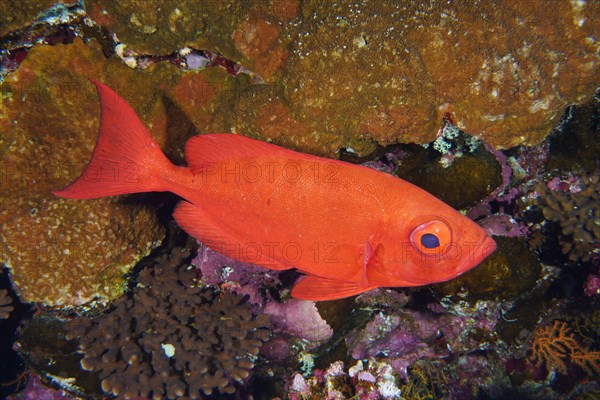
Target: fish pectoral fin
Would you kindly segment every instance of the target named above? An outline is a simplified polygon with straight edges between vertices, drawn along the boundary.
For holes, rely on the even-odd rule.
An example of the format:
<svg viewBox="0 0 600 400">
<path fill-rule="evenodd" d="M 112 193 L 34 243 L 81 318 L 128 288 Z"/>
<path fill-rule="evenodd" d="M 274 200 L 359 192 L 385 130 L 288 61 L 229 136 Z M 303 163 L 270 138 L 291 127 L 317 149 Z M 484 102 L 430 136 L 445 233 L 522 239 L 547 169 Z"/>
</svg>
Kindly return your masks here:
<svg viewBox="0 0 600 400">
<path fill-rule="evenodd" d="M 180 201 L 174 210 L 173 215 L 178 225 L 187 233 L 213 250 L 230 258 L 257 265 L 274 270 L 286 270 L 292 268 L 279 263 L 253 251 L 254 246 L 244 246 L 245 242 L 237 240 L 231 235 L 224 231 L 217 225 L 213 223 L 211 218 L 199 207 L 186 201 Z"/>
<path fill-rule="evenodd" d="M 383 245 L 379 243 L 373 243 L 372 239 L 367 241 L 365 245 L 364 264 L 364 271 L 368 282 L 372 284 L 376 284 L 379 286 L 386 286 L 390 281 L 386 271 L 380 260 L 384 250 Z"/>
<path fill-rule="evenodd" d="M 376 288 L 376 286 L 365 286 L 355 282 L 348 282 L 335 280 L 311 275 L 312 276 L 306 276 L 298 283 L 294 287 L 291 293 L 294 298 L 317 301 L 341 299 L 362 293 L 370 290 Z"/>
</svg>

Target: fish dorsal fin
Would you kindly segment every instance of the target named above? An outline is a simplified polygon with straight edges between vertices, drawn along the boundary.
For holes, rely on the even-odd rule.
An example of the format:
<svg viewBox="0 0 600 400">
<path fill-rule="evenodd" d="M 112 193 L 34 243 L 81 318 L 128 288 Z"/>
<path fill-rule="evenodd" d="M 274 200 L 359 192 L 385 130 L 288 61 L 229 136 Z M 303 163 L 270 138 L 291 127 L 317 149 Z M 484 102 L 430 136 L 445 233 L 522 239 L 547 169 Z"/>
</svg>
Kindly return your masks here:
<svg viewBox="0 0 600 400">
<path fill-rule="evenodd" d="M 185 151 L 186 159 L 188 166 L 194 170 L 201 169 L 208 164 L 230 159 L 239 159 L 248 157 L 269 156 L 278 157 L 313 158 L 313 156 L 295 152 L 276 145 L 234 134 L 212 134 L 198 135 L 190 138 L 186 144 Z"/>
<path fill-rule="evenodd" d="M 300 299 L 316 301 L 333 300 L 344 298 L 362 293 L 370 290 L 376 288 L 376 286 L 365 286 L 355 282 L 347 282 L 324 278 L 310 275 L 305 277 L 298 283 L 294 287 L 291 293 L 293 297 Z"/>
</svg>

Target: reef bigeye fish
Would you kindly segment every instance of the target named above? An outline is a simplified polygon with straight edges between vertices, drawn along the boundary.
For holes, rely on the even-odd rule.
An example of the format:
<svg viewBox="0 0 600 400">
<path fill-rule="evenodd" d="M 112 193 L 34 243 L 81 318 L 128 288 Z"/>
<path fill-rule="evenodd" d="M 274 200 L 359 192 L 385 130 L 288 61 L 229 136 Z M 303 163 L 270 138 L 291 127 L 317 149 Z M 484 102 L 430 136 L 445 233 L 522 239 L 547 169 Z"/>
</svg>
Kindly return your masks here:
<svg viewBox="0 0 600 400">
<path fill-rule="evenodd" d="M 358 294 L 379 287 L 417 286 L 449 280 L 474 267 L 495 250 L 496 244 L 478 225 L 427 192 L 399 178 L 361 166 L 300 153 L 235 134 L 207 134 L 191 137 L 184 148 L 188 167 L 176 166 L 168 160 L 130 106 L 108 86 L 95 82 L 101 101 L 100 133 L 90 162 L 81 176 L 69 186 L 53 193 L 64 198 L 84 199 L 140 192 L 169 191 L 183 198 L 174 211 L 174 218 L 185 231 L 214 250 L 241 261 L 253 263 L 275 270 L 297 269 L 305 275 L 292 290 L 293 297 L 311 300 L 331 300 Z"/>
</svg>

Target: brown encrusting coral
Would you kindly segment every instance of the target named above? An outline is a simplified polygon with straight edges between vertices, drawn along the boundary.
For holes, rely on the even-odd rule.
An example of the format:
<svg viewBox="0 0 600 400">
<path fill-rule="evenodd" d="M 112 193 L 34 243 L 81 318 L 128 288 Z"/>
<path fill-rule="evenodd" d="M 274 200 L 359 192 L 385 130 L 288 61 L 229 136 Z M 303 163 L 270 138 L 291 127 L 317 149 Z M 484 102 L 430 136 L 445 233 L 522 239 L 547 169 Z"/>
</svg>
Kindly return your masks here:
<svg viewBox="0 0 600 400">
<path fill-rule="evenodd" d="M 560 224 L 560 234 L 559 239 L 562 251 L 572 261 L 589 261 L 594 253 L 598 254 L 600 250 L 600 183 L 598 175 L 592 175 L 580 178 L 576 189 L 570 190 L 568 186 L 563 189 L 559 187 L 555 190 L 550 190 L 542 182 L 536 187 L 538 194 L 536 202 L 542 208 L 543 216 L 548 220 Z"/>
<path fill-rule="evenodd" d="M 96 92 L 87 77 L 118 83 L 125 93 L 134 91 L 145 99 L 136 105 L 143 119 L 150 120 L 156 115 L 155 101 L 161 101 L 144 90 L 148 83 L 128 87 L 136 73 L 115 60 L 107 62 L 97 42 L 87 45 L 78 39 L 69 46 L 42 46 L 34 48 L 18 70 L 0 86 L 0 213 L 0 239 L 3 245 L 0 261 L 10 268 L 15 290 L 23 301 L 55 306 L 84 304 L 95 299 L 105 301 L 121 296 L 124 288 L 124 274 L 163 239 L 164 230 L 158 223 L 153 206 L 144 203 L 113 198 L 77 202 L 58 198 L 50 192 L 64 187 L 80 174 L 89 159 L 97 137 L 99 107 Z M 111 171 L 116 179 L 132 178 L 132 170 Z"/>
<path fill-rule="evenodd" d="M 149 1 L 129 0 L 118 3 L 102 0 L 85 2 L 89 18 L 116 35 L 122 43 L 116 53 L 131 51 L 162 56 L 176 52 L 186 46 L 218 52 L 259 74 L 267 85 L 244 83 L 226 88 L 219 82 L 211 82 L 208 89 L 218 88 L 217 98 L 227 98 L 211 116 L 228 122 L 227 129 L 305 151 L 332 156 L 339 147 L 350 147 L 360 154 L 371 152 L 377 144 L 408 142 L 426 143 L 433 140 L 445 113 L 450 113 L 460 129 L 483 137 L 486 142 L 497 148 L 539 143 L 560 119 L 567 105 L 589 101 L 600 82 L 597 33 L 600 9 L 590 0 L 553 2 L 550 8 L 546 0 L 481 2 L 476 4 L 435 0 L 424 2 L 339 1 L 334 4 L 313 0 L 269 0 L 253 2 L 207 1 L 199 4 L 176 1 Z M 173 84 L 165 67 L 153 80 L 168 90 Z M 210 129 L 202 123 L 195 128 L 201 131 Z M 9 2 L 8 11 L 12 11 L 14 2 Z"/>
<path fill-rule="evenodd" d="M 123 399 L 139 396 L 156 399 L 201 398 L 214 392 L 231 393 L 236 391 L 235 382 L 242 381 L 249 376 L 260 347 L 270 334 L 270 324 L 267 315 L 253 316 L 243 297 L 229 293 L 220 293 L 212 289 L 196 286 L 196 271 L 182 262 L 189 254 L 185 252 L 176 249 L 170 256 L 164 255 L 152 266 L 140 271 L 137 288 L 115 301 L 110 310 L 93 319 L 76 319 L 69 323 L 69 338 L 78 339 L 80 350 L 84 355 L 80 365 L 86 370 L 99 372 L 103 391 Z"/>
<path fill-rule="evenodd" d="M 275 93 L 257 105 L 257 89 L 242 93 L 234 125 L 235 131 L 260 137 L 271 121 L 258 116 L 263 107 L 274 109 L 273 120 L 291 119 L 292 123 L 284 127 L 276 141 L 290 147 L 331 154 L 340 146 L 349 146 L 363 154 L 372 149 L 372 141 L 383 145 L 398 142 L 431 142 L 446 111 L 451 113 L 459 128 L 482 137 L 494 147 L 509 148 L 519 144 L 537 144 L 559 120 L 567 104 L 583 102 L 593 96 L 599 81 L 598 41 L 594 39 L 600 10 L 592 1 L 566 2 L 527 1 L 465 2 L 430 1 L 424 2 L 339 1 L 334 4 L 317 0 L 301 2 L 300 18 L 284 26 L 279 39 L 287 44 L 288 57 L 277 78 L 269 82 Z M 261 44 L 272 35 L 273 28 L 255 40 Z M 247 58 L 254 54 L 246 51 Z"/>
<path fill-rule="evenodd" d="M 14 308 L 12 305 L 12 297 L 7 293 L 9 292 L 5 289 L 1 289 L 0 292 L 0 319 L 7 319 L 10 315 Z"/>
</svg>

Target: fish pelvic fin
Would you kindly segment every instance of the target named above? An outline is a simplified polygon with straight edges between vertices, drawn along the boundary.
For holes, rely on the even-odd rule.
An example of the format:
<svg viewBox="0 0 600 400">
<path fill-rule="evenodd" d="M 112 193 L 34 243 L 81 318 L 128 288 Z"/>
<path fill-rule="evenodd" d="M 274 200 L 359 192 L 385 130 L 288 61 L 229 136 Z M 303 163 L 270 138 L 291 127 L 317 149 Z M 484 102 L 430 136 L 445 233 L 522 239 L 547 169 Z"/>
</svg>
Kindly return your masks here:
<svg viewBox="0 0 600 400">
<path fill-rule="evenodd" d="M 316 301 L 331 300 L 340 299 L 360 294 L 373 289 L 378 286 L 369 286 L 354 282 L 339 281 L 335 280 L 311 275 L 303 277 L 294 287 L 291 293 L 294 298 Z"/>
<path fill-rule="evenodd" d="M 55 195 L 66 198 L 81 199 L 97 198 L 122 194 L 156 191 L 166 191 L 164 183 L 160 178 L 164 171 L 176 168 L 166 157 L 134 111 L 123 98 L 107 86 L 92 80 L 97 89 L 101 105 L 101 118 L 98 138 L 90 161 L 81 176 L 68 186 L 61 190 L 53 191 Z"/>
<path fill-rule="evenodd" d="M 226 256 L 240 261 L 257 265 L 274 270 L 286 270 L 292 268 L 267 257 L 262 253 L 255 251 L 254 241 L 249 243 L 236 240 L 232 233 L 224 231 L 220 225 L 214 222 L 212 218 L 200 207 L 186 201 L 180 201 L 174 210 L 173 215 L 178 225 L 187 233 L 213 250 Z"/>
</svg>

